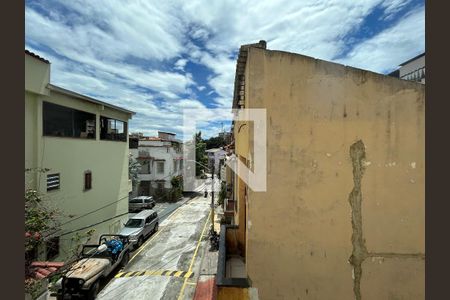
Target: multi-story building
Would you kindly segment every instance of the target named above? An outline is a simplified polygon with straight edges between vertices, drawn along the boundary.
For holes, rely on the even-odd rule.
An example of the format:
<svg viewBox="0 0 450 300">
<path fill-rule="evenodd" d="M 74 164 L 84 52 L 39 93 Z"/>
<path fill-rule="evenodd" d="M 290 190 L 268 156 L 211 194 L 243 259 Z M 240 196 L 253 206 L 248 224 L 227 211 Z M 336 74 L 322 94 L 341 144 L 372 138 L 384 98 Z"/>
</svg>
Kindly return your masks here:
<svg viewBox="0 0 450 300">
<path fill-rule="evenodd" d="M 46 245 L 37 255 L 39 259 L 64 259 L 68 257 L 78 240 L 71 238 L 95 228 L 93 239 L 104 233 L 116 233 L 127 219 L 128 207 L 128 195 L 131 185 L 128 176 L 128 139 L 127 129 L 128 121 L 134 113 L 130 111 L 68 90 L 54 85 L 50 83 L 50 62 L 30 52 L 25 51 L 25 167 L 30 170 L 26 173 L 26 188 L 38 190 L 43 196 L 49 206 L 59 210 L 61 227 L 46 239 Z M 50 169 L 45 173 L 37 172 L 36 169 Z"/>
<path fill-rule="evenodd" d="M 400 64 L 400 67 L 396 70 L 389 74 L 391 76 L 400 78 L 400 79 L 416 81 L 425 84 L 425 52 L 421 54 L 404 62 Z"/>
<path fill-rule="evenodd" d="M 234 190 L 229 196 L 235 204 L 232 225 L 222 226 L 217 279 L 219 300 L 256 292 L 260 299 L 424 299 L 425 251 L 425 113 L 425 85 L 287 52 L 267 50 L 265 42 L 240 47 L 235 77 L 234 109 L 265 109 L 267 116 L 267 167 L 266 190 L 257 192 L 237 175 L 231 181 Z M 235 158 L 252 170 L 256 153 L 253 121 L 236 121 L 233 128 Z"/>
<path fill-rule="evenodd" d="M 211 172 L 214 166 L 214 170 L 215 174 L 219 174 L 220 170 L 220 163 L 221 159 L 223 161 L 225 157 L 226 153 L 226 151 L 220 148 L 212 148 L 214 149 L 209 149 L 205 151 L 208 159 L 208 167 L 210 171 Z"/>
<path fill-rule="evenodd" d="M 133 196 L 140 195 L 152 195 L 157 200 L 163 196 L 166 191 L 172 188 L 171 182 L 172 178 L 182 175 L 183 163 L 182 142 L 175 138 L 175 134 L 159 131 L 157 137 L 146 137 L 142 135 L 134 137 L 134 149 L 130 149 L 131 156 L 140 163 L 141 167 L 138 177 L 140 181 L 134 191 Z"/>
</svg>

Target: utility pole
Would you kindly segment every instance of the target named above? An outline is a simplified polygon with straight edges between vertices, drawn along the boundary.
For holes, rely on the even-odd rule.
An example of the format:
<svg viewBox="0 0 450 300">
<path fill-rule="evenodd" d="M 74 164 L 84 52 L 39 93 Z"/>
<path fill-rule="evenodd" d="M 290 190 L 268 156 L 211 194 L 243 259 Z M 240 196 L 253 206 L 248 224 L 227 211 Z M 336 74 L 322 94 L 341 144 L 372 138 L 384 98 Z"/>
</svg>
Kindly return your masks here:
<svg viewBox="0 0 450 300">
<path fill-rule="evenodd" d="M 214 180 L 215 164 L 213 164 L 212 169 L 212 179 L 211 202 L 211 232 L 214 231 L 214 184 L 215 184 Z"/>
</svg>

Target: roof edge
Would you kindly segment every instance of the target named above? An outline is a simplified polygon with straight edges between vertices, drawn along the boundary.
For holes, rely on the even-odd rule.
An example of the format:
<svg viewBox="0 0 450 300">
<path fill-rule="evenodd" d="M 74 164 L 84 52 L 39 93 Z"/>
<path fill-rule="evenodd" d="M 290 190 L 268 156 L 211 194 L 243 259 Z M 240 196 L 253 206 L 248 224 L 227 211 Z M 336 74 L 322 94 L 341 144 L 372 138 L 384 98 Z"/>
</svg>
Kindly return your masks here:
<svg viewBox="0 0 450 300">
<path fill-rule="evenodd" d="M 110 108 L 121 111 L 127 113 L 131 115 L 135 115 L 136 113 L 132 111 L 125 109 L 121 107 L 98 100 L 75 92 L 49 83 L 46 87 L 52 91 L 53 91 L 68 95 L 79 99 L 85 100 L 92 103 L 109 107 Z"/>
<path fill-rule="evenodd" d="M 26 49 L 25 50 L 25 54 L 27 54 L 32 57 L 37 59 L 47 64 L 50 64 L 50 61 L 30 51 Z"/>
<path fill-rule="evenodd" d="M 403 66 L 408 63 L 413 61 L 414 60 L 415 60 L 423 56 L 425 56 L 425 52 L 423 52 L 423 53 L 416 56 L 400 64 L 399 65 L 399 66 Z"/>
</svg>

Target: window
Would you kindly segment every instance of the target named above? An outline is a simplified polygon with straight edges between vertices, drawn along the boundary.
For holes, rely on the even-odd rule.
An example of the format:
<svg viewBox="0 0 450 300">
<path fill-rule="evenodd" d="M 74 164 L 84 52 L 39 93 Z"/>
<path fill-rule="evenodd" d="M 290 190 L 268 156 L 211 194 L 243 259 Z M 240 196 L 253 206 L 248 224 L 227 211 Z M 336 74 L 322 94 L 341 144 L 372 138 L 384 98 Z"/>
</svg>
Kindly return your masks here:
<svg viewBox="0 0 450 300">
<path fill-rule="evenodd" d="M 100 139 L 103 140 L 110 140 L 126 142 L 127 140 L 127 123 L 123 121 L 118 120 L 101 116 L 100 119 Z"/>
<path fill-rule="evenodd" d="M 179 165 L 180 170 L 184 169 L 183 168 L 183 161 L 181 158 Z"/>
<path fill-rule="evenodd" d="M 92 172 L 90 171 L 85 171 L 84 176 L 84 190 L 90 190 L 92 187 Z"/>
<path fill-rule="evenodd" d="M 141 167 L 139 171 L 139 174 L 151 174 L 151 165 L 149 160 L 143 160 L 141 163 Z"/>
<path fill-rule="evenodd" d="M 173 171 L 176 172 L 177 170 L 177 160 L 174 159 L 173 162 Z"/>
<path fill-rule="evenodd" d="M 157 173 L 159 174 L 163 174 L 164 172 L 164 162 L 160 161 L 161 162 L 157 162 Z"/>
<path fill-rule="evenodd" d="M 145 199 L 144 201 L 146 204 L 151 203 L 151 199 Z"/>
<path fill-rule="evenodd" d="M 131 138 L 130 136 L 129 141 L 129 149 L 138 149 L 139 142 L 139 138 Z"/>
<path fill-rule="evenodd" d="M 47 191 L 56 190 L 60 188 L 60 174 L 58 173 L 56 174 L 48 174 L 47 177 Z"/>
<path fill-rule="evenodd" d="M 53 259 L 54 258 L 59 255 L 59 244 L 60 238 L 58 237 L 52 237 L 54 238 L 50 238 L 46 243 L 46 259 L 49 260 Z"/>
<path fill-rule="evenodd" d="M 164 188 L 164 182 L 158 182 L 157 185 L 158 190 L 162 191 Z"/>
<path fill-rule="evenodd" d="M 96 116 L 93 114 L 62 106 L 47 102 L 43 102 L 43 135 L 46 136 L 72 137 L 79 138 L 95 139 L 96 135 Z"/>
<path fill-rule="evenodd" d="M 129 219 L 125 225 L 125 227 L 134 228 L 139 228 L 143 226 L 143 220 L 141 219 Z"/>
<path fill-rule="evenodd" d="M 140 204 L 144 203 L 142 202 L 144 201 L 140 198 L 136 199 L 133 199 L 129 201 L 129 203 Z"/>
<path fill-rule="evenodd" d="M 150 216 L 146 218 L 146 224 L 148 224 L 152 222 L 155 218 L 154 214 L 150 215 Z"/>
</svg>

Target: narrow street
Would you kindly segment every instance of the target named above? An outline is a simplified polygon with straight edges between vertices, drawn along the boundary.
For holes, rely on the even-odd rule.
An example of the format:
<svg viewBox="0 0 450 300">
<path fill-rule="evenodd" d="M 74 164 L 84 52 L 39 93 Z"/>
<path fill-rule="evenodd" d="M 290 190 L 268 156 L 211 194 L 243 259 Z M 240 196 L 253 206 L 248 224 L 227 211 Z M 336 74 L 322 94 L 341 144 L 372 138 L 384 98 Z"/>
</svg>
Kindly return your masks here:
<svg viewBox="0 0 450 300">
<path fill-rule="evenodd" d="M 120 299 L 124 297 L 128 299 L 192 299 L 195 290 L 195 286 L 201 259 L 199 255 L 207 244 L 206 240 L 208 216 L 210 208 L 210 198 L 199 196 L 189 200 L 184 200 L 174 206 L 162 208 L 156 208 L 162 217 L 159 231 L 154 234 L 137 250 L 132 255 L 129 264 L 114 277 L 100 292 L 97 299 Z M 174 210 L 173 214 L 168 210 Z"/>
</svg>

